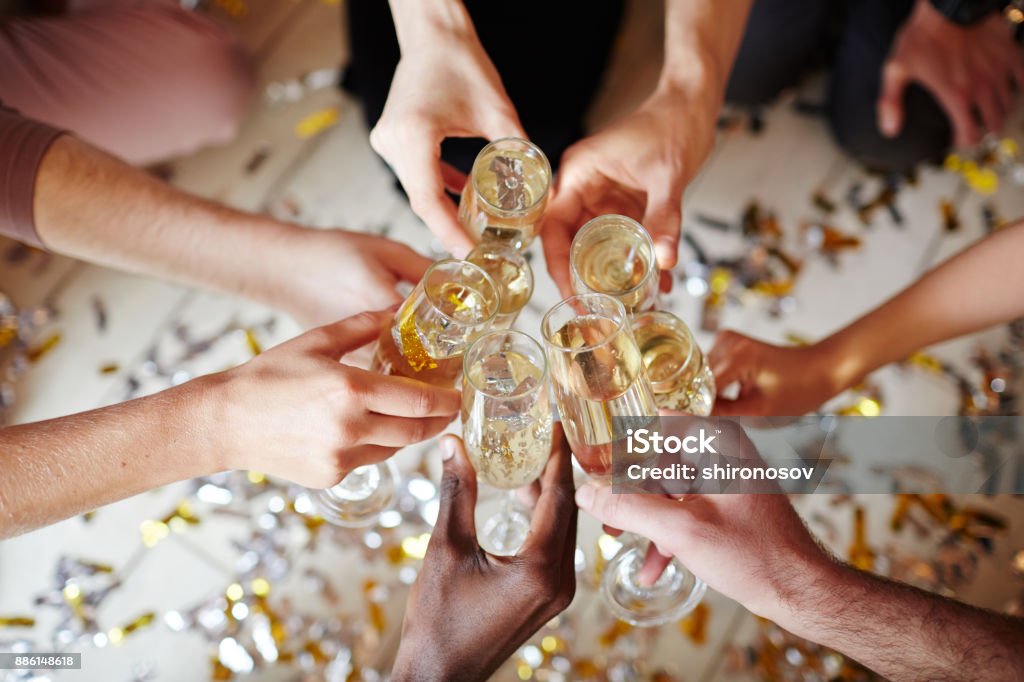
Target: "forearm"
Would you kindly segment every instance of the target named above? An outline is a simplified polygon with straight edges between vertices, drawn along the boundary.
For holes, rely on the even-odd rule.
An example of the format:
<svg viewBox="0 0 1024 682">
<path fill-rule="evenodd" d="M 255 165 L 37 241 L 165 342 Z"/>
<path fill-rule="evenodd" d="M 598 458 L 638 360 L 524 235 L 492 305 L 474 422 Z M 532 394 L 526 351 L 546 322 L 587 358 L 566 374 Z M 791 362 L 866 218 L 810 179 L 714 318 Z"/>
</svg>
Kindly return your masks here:
<svg viewBox="0 0 1024 682">
<path fill-rule="evenodd" d="M 665 55 L 660 84 L 661 88 L 679 88 L 703 98 L 717 115 L 744 30 L 752 0 L 666 0 Z"/>
<path fill-rule="evenodd" d="M 776 607 L 767 609 L 763 614 L 791 632 L 829 647 L 855 659 L 890 680 L 996 680 L 1019 679 L 1024 672 L 1024 620 L 982 610 L 857 570 L 844 564 L 830 562 L 793 580 Z"/>
<path fill-rule="evenodd" d="M 269 218 L 237 211 L 187 194 L 72 137 L 67 135 L 54 142 L 44 157 L 37 177 L 34 202 L 36 228 L 44 244 L 55 252 L 126 271 L 162 277 L 190 285 L 232 293 L 270 303 L 286 299 L 286 293 L 273 290 L 275 279 L 265 271 L 272 255 L 298 227 L 277 222 Z"/>
<path fill-rule="evenodd" d="M 389 0 L 398 40 L 403 53 L 431 44 L 437 47 L 444 47 L 446 42 L 453 40 L 478 42 L 477 34 L 462 0 Z"/>
<path fill-rule="evenodd" d="M 175 481 L 212 473 L 226 468 L 221 449 L 212 440 L 218 417 L 209 411 L 219 403 L 209 400 L 206 391 L 217 378 L 215 374 L 145 398 L 56 419 L 5 428 L 0 431 L 0 538 L 10 537 Z"/>
<path fill-rule="evenodd" d="M 1024 316 L 1024 270 L 1019 267 L 1020 254 L 1024 253 L 1024 222 L 1020 222 L 988 237 L 935 268 L 892 299 L 822 342 L 821 346 L 834 361 L 832 365 L 837 377 L 837 386 L 840 390 L 855 384 L 874 369 L 905 358 L 923 347 L 980 330 Z"/>
</svg>

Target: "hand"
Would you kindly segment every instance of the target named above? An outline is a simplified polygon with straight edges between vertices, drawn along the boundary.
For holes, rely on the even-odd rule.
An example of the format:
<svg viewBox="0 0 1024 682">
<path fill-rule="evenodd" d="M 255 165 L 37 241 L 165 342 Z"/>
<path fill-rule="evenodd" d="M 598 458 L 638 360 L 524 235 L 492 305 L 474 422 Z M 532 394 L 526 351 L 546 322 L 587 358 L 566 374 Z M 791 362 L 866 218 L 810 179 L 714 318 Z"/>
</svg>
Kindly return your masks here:
<svg viewBox="0 0 1024 682">
<path fill-rule="evenodd" d="M 455 204 L 446 196 L 446 189 L 458 193 L 466 182 L 465 175 L 440 160 L 441 141 L 449 137 L 481 137 L 490 140 L 506 137 L 526 137 L 514 108 L 495 69 L 470 24 L 461 30 L 441 31 L 410 47 L 403 41 L 403 56 L 396 70 L 382 116 L 370 134 L 371 145 L 389 164 L 404 187 L 413 210 L 455 257 L 463 258 L 475 244 L 459 223 Z"/>
<path fill-rule="evenodd" d="M 390 312 L 363 313 L 313 330 L 269 350 L 237 368 L 200 379 L 209 390 L 197 392 L 211 400 L 208 412 L 215 421 L 208 427 L 217 452 L 222 453 L 229 468 L 258 470 L 314 489 L 333 486 L 355 467 L 384 460 L 398 449 L 436 435 L 448 425 L 459 410 L 460 398 L 456 390 L 439 388 L 405 378 L 384 376 L 340 364 L 343 355 L 376 339 L 383 325 L 390 321 Z"/>
<path fill-rule="evenodd" d="M 994 13 L 973 26 L 961 27 L 948 20 L 926 0 L 917 0 L 914 10 L 895 38 L 891 52 L 883 68 L 881 90 L 877 105 L 878 125 L 883 134 L 890 137 L 898 135 L 904 125 L 903 92 L 908 84 L 915 81 L 931 92 L 950 118 L 954 131 L 954 146 L 965 147 L 978 143 L 982 135 L 974 113 L 979 114 L 985 129 L 991 132 L 1000 132 L 1014 104 L 1013 82 L 1018 90 L 1024 89 L 1024 56 L 1014 42 L 1011 26 L 999 13 Z"/>
<path fill-rule="evenodd" d="M 757 615 L 770 618 L 777 617 L 780 605 L 788 602 L 787 592 L 801 589 L 810 576 L 828 571 L 834 561 L 814 540 L 784 494 L 690 494 L 674 497 L 645 493 L 613 493 L 609 486 L 588 482 L 577 491 L 576 500 L 580 508 L 608 526 L 642 535 L 650 539 L 661 553 L 675 557 L 712 588 L 739 602 Z M 727 455 L 760 461 L 755 448 L 739 426 L 730 421 L 710 419 L 723 432 L 719 441 L 740 444 Z M 656 563 L 649 555 L 644 570 Z"/>
<path fill-rule="evenodd" d="M 445 435 L 442 444 L 445 459 L 440 511 L 421 571 L 409 596 L 399 651 L 392 675 L 392 680 L 486 679 L 532 634 L 571 603 L 575 592 L 576 507 L 573 501 L 573 478 L 569 446 L 557 428 L 549 460 L 541 478 L 541 492 L 532 516 L 531 530 L 520 552 L 514 557 L 493 556 L 483 551 L 478 544 L 474 520 L 477 486 L 476 475 L 458 438 Z"/>
<path fill-rule="evenodd" d="M 270 304 L 288 311 L 302 324 L 312 326 L 330 323 L 366 310 L 384 309 L 403 300 L 395 288 L 399 282 L 418 283 L 432 261 L 405 245 L 382 237 L 340 230 L 318 230 L 289 226 L 284 242 L 274 245 L 271 258 L 280 257 L 273 274 L 282 282 L 270 292 Z"/>
<path fill-rule="evenodd" d="M 839 378 L 846 365 L 834 356 L 822 343 L 799 347 L 786 347 L 771 345 L 731 331 L 725 331 L 719 334 L 708 356 L 708 360 L 720 392 L 732 383 L 739 383 L 739 394 L 735 400 L 717 399 L 714 408 L 715 415 L 768 416 L 801 416 L 815 409 L 852 383 Z"/>
<path fill-rule="evenodd" d="M 654 237 L 659 268 L 665 272 L 676 265 L 681 225 L 681 206 L 683 191 L 707 155 L 713 142 L 714 115 L 696 113 L 708 109 L 676 89 L 665 87 L 660 89 L 633 113 L 569 148 L 563 155 L 557 184 L 541 230 L 546 261 L 550 274 L 564 296 L 572 293 L 569 265 L 570 245 L 575 234 L 590 218 L 609 213 L 621 214 L 639 220 Z"/>
</svg>

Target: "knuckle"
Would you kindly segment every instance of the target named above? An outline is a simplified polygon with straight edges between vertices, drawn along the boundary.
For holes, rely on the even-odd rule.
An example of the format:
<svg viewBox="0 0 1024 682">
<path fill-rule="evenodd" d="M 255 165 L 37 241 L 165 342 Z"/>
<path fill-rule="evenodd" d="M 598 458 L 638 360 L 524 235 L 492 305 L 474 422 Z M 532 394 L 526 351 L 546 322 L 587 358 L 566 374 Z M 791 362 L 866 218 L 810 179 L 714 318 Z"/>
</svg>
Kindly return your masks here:
<svg viewBox="0 0 1024 682">
<path fill-rule="evenodd" d="M 359 420 L 347 420 L 339 423 L 335 433 L 337 442 L 349 444 L 355 443 L 360 440 L 362 433 Z"/>
<path fill-rule="evenodd" d="M 442 499 L 446 499 L 450 501 L 455 500 L 461 493 L 463 489 L 461 478 L 455 473 L 447 470 L 442 477 L 440 487 L 440 494 Z"/>
<path fill-rule="evenodd" d="M 410 424 L 409 428 L 408 437 L 410 443 L 417 443 L 427 439 L 429 437 L 430 433 L 428 429 L 428 423 L 423 420 L 416 420 Z"/>
<path fill-rule="evenodd" d="M 432 391 L 426 390 L 422 390 L 417 393 L 413 401 L 412 408 L 413 413 L 418 416 L 425 416 L 430 414 L 437 408 L 437 400 L 436 396 Z"/>
</svg>

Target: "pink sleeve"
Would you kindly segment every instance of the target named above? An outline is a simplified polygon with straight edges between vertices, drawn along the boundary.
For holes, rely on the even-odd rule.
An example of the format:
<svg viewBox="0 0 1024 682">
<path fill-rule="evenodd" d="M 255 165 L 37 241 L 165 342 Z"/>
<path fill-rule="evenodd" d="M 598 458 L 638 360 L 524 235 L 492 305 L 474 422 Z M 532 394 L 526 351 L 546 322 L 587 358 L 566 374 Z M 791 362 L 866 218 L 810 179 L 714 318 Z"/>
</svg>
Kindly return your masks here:
<svg viewBox="0 0 1024 682">
<path fill-rule="evenodd" d="M 33 204 L 36 178 L 42 158 L 52 142 L 61 134 L 60 130 L 24 117 L 0 104 L 0 233 L 36 247 L 43 247 L 34 224 Z"/>
</svg>

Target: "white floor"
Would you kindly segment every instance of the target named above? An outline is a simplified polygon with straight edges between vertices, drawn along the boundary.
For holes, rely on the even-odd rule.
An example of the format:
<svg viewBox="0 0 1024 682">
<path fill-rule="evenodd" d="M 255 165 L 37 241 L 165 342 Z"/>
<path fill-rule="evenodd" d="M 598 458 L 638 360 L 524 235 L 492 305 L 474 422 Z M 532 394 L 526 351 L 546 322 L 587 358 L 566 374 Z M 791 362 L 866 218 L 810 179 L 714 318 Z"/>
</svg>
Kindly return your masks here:
<svg viewBox="0 0 1024 682">
<path fill-rule="evenodd" d="M 59 333 L 62 341 L 30 368 L 18 385 L 13 422 L 29 422 L 100 406 L 159 389 L 186 378 L 243 362 L 251 355 L 244 330 L 251 329 L 265 347 L 292 336 L 299 328 L 283 315 L 250 303 L 35 253 L 26 261 L 2 266 L 0 288 L 23 307 L 49 301 L 59 313 L 38 339 Z M 110 564 L 123 581 L 95 614 L 104 633 L 153 611 L 158 622 L 126 637 L 123 645 L 87 649 L 85 670 L 58 675 L 59 680 L 206 680 L 216 645 L 194 632 L 176 633 L 164 624 L 166 612 L 185 610 L 223 592 L 236 578 L 240 551 L 233 541 L 246 542 L 254 527 L 250 519 L 215 512 L 211 504 L 196 507 L 202 522 L 147 549 L 141 544 L 140 523 L 166 516 L 195 486 L 183 482 L 99 510 L 89 519 L 77 518 L 0 544 L 0 616 L 36 614 L 40 622 L 31 630 L 0 629 L 0 643 L 24 635 L 47 651 L 56 613 L 33 606 L 34 596 L 52 591 L 56 561 L 62 555 Z M 268 211 L 316 227 L 336 226 L 378 232 L 418 245 L 431 244 L 430 235 L 397 192 L 383 164 L 370 151 L 357 109 L 328 87 L 290 104 L 259 107 L 234 144 L 176 163 L 174 179 L 181 186 L 247 209 Z M 845 207 L 828 220 L 863 239 L 863 247 L 840 255 L 836 266 L 821 258 L 810 260 L 796 283 L 794 309 L 776 318 L 754 297 L 726 307 L 721 324 L 773 341 L 784 342 L 789 334 L 817 339 L 886 299 L 932 265 L 983 235 L 980 198 L 962 190 L 956 176 L 930 169 L 897 197 L 906 224 L 896 227 L 882 210 L 868 229 Z M 686 195 L 684 225 L 712 255 L 726 255 L 742 247 L 738 237 L 705 227 L 697 216 L 708 215 L 735 223 L 751 198 L 777 213 L 785 232 L 793 235 L 802 221 L 820 219 L 810 197 L 819 188 L 840 205 L 851 184 L 863 181 L 867 197 L 876 185 L 834 147 L 822 121 L 797 114 L 786 100 L 767 112 L 765 131 L 756 137 L 743 128 L 723 134 L 712 156 Z M 694 643 L 674 627 L 600 643 L 611 622 L 592 589 L 585 585 L 562 627 L 574 656 L 600 663 L 631 654 L 683 680 L 746 679 L 726 670 L 724 651 L 754 639 L 758 628 L 741 607 L 719 595 L 708 595 L 710 614 L 706 642 Z M 288 538 L 293 564 L 287 578 L 274 584 L 272 604 L 290 600 L 296 612 L 322 617 L 338 613 L 347 628 L 366 619 L 365 580 L 381 575 L 396 576 L 400 566 L 365 548 L 358 533 L 320 534 L 327 540 L 309 548 L 306 530 L 292 527 Z M 246 36 L 261 58 L 263 83 L 279 82 L 337 62 L 337 7 L 323 1 L 268 5 Z M 888 367 L 873 377 L 884 399 L 884 414 L 955 414 L 958 398 L 954 385 L 922 371 Z M 1000 607 L 1023 587 L 1007 578 L 1008 556 L 1024 546 L 1024 501 L 1001 499 L 978 501 L 1012 517 L 1010 532 L 979 572 L 978 587 L 964 595 L 983 606 Z M 400 581 L 393 580 L 380 633 L 361 633 L 355 653 L 359 662 L 385 661 L 393 648 L 404 596 Z M 842 554 L 850 540 L 852 505 L 801 499 L 801 510 L 830 545 Z M 892 498 L 871 495 L 859 500 L 869 514 L 869 540 L 877 546 L 900 541 L 887 530 Z M 557 299 L 536 248 L 537 295 L 518 326 L 536 334 L 541 313 Z M 328 107 L 339 107 L 340 123 L 310 141 L 296 141 L 293 128 L 306 115 Z M 997 330 L 929 351 L 965 369 L 977 344 L 999 344 L 1003 332 Z M 688 293 L 682 266 L 674 293 L 665 303 L 698 329 L 702 299 Z M 1006 182 L 990 201 L 1006 219 L 1024 215 L 1024 192 Z M 963 228 L 945 236 L 937 205 L 945 197 L 957 202 Z M 307 568 L 325 576 L 339 602 L 323 598 L 322 585 L 311 591 Z M 382 533 L 385 549 L 418 532 L 405 527 Z M 581 545 L 592 563 L 597 530 L 588 519 Z M 403 461 L 413 467 L 425 452 L 428 471 L 436 473 L 436 457 L 427 446 Z M 264 669 L 265 679 L 300 679 L 293 668 Z M 187 340 L 217 338 L 206 352 L 190 356 Z M 243 170 L 258 147 L 271 152 L 254 173 Z M 96 300 L 106 310 L 106 328 L 97 325 Z M 516 680 L 515 658 L 498 677 Z M 699 341 L 708 349 L 713 335 L 699 332 Z M 311 33 L 323 48 L 308 49 Z M 1019 119 L 1012 134 L 1024 141 Z"/>
</svg>

